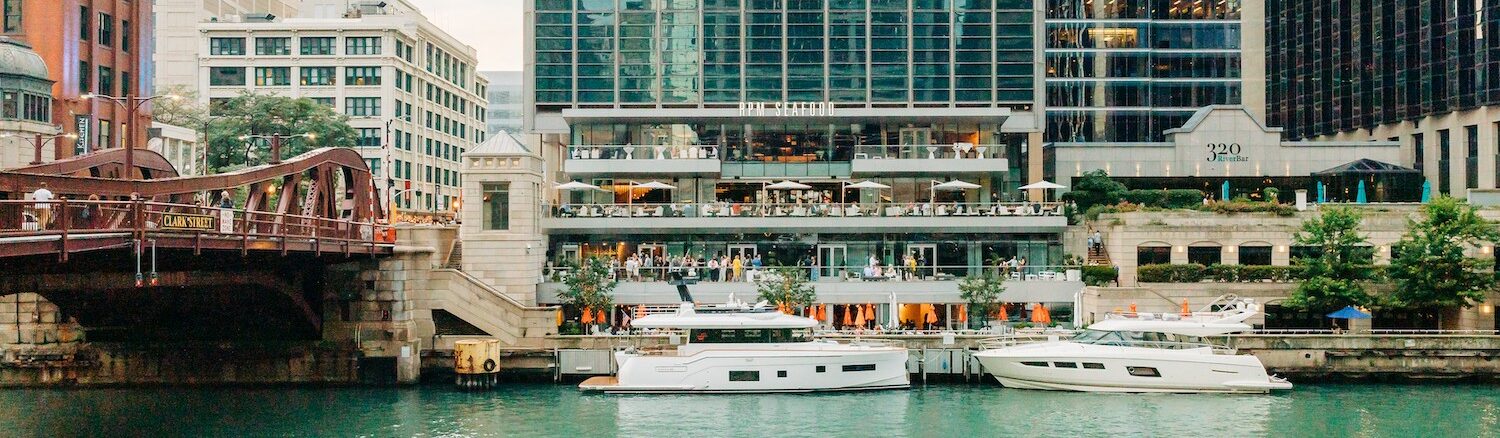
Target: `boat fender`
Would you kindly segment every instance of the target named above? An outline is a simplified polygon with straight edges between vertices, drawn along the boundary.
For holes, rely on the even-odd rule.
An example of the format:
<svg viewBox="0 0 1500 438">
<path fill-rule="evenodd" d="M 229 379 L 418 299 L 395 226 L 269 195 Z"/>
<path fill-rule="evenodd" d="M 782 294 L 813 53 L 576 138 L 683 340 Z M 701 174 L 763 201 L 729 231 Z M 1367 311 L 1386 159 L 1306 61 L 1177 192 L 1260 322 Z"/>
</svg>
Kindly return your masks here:
<svg viewBox="0 0 1500 438">
<path fill-rule="evenodd" d="M 707 333 L 702 331 L 700 331 L 695 336 L 697 341 L 702 341 L 706 340 Z"/>
<path fill-rule="evenodd" d="M 484 363 L 482 364 L 482 368 L 487 372 L 492 372 L 497 368 L 497 363 L 492 359 L 486 359 Z"/>
</svg>

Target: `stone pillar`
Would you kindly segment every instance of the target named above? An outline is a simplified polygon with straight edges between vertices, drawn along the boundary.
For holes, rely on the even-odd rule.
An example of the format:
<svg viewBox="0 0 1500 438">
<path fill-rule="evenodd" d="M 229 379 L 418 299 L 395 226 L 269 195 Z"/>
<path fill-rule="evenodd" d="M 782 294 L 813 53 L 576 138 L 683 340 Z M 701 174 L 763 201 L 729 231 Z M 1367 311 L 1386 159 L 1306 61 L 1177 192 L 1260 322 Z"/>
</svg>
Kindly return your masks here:
<svg viewBox="0 0 1500 438">
<path fill-rule="evenodd" d="M 547 249 L 542 223 L 551 208 L 543 202 L 547 190 L 553 190 L 550 182 L 545 181 L 541 156 L 533 152 L 508 135 L 498 135 L 464 155 L 463 205 L 460 238 L 463 243 L 462 270 L 515 300 L 527 305 L 534 305 Z M 502 220 L 499 216 L 502 212 L 507 216 Z"/>
</svg>

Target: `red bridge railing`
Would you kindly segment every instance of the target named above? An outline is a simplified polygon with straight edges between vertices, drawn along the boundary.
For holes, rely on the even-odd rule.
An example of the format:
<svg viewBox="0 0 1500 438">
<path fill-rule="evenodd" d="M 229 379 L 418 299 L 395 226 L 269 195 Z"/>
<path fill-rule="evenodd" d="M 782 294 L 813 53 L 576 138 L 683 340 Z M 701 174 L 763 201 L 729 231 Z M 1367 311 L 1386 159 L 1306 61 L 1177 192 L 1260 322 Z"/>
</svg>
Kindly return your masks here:
<svg viewBox="0 0 1500 438">
<path fill-rule="evenodd" d="M 289 242 L 310 243 L 313 251 L 321 251 L 325 245 L 349 251 L 367 245 L 371 253 L 378 245 L 393 243 L 395 236 L 390 225 L 320 217 L 143 201 L 56 200 L 44 201 L 0 200 L 0 239 L 33 236 L 60 236 L 65 243 L 70 236 L 112 234 L 142 239 L 148 235 L 186 237 L 200 241 L 207 239 L 220 243 L 237 240 L 241 249 L 266 249 L 266 242 L 276 243 L 283 252 L 287 251 Z M 18 244 L 38 243 L 22 240 Z"/>
</svg>

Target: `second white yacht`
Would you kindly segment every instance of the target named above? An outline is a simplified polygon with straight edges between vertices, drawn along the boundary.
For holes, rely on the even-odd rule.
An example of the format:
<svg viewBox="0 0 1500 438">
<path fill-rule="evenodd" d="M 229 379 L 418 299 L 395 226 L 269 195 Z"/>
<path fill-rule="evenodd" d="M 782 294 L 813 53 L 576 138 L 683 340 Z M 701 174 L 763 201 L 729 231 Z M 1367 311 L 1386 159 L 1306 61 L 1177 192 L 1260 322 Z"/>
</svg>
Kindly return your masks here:
<svg viewBox="0 0 1500 438">
<path fill-rule="evenodd" d="M 1269 375 L 1256 356 L 1236 354 L 1234 350 L 1208 342 L 1204 338 L 1251 330 L 1243 321 L 1258 313 L 1259 306 L 1250 299 L 1235 301 L 1222 312 L 1196 313 L 1189 316 L 1141 314 L 1131 318 L 1113 318 L 1095 323 L 1071 339 L 1020 345 L 1002 338 L 991 348 L 975 354 L 987 373 L 994 375 L 1006 388 L 1101 392 L 1236 393 L 1266 393 L 1272 390 L 1291 389 L 1292 384 L 1283 379 Z"/>
</svg>

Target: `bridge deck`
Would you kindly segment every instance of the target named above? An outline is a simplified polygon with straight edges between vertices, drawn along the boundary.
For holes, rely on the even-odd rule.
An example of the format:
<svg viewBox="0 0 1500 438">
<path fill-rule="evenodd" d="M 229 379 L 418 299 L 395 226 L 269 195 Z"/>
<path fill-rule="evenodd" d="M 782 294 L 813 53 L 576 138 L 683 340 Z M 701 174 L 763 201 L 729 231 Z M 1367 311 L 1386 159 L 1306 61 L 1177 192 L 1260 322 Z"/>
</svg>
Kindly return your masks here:
<svg viewBox="0 0 1500 438">
<path fill-rule="evenodd" d="M 70 253 L 130 247 L 137 242 L 162 248 L 192 249 L 196 252 L 206 250 L 269 251 L 350 255 L 354 254 L 387 255 L 393 251 L 394 233 L 388 225 L 317 217 L 140 201 L 50 201 L 44 202 L 0 200 L 0 257 L 56 254 L 65 261 Z"/>
</svg>

